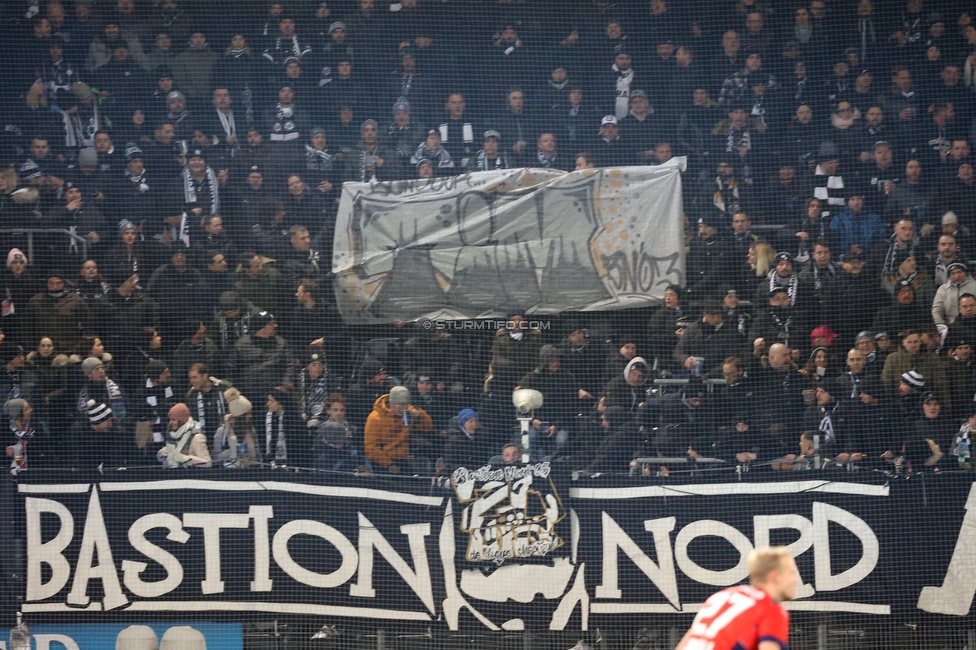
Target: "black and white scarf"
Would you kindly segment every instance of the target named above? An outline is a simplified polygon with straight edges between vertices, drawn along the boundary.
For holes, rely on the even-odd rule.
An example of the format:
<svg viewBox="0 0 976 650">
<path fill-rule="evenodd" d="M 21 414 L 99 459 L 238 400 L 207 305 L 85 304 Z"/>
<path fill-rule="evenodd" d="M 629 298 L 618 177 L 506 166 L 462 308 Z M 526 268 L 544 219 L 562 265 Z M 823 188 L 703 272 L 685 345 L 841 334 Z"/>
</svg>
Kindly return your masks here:
<svg viewBox="0 0 976 650">
<path fill-rule="evenodd" d="M 419 73 L 402 73 L 399 84 L 400 88 L 399 97 L 409 97 L 409 95 L 412 85 Z"/>
<path fill-rule="evenodd" d="M 191 175 L 189 168 L 184 168 L 183 173 L 184 197 L 186 203 L 191 204 L 197 203 L 198 199 L 202 202 L 209 198 L 209 214 L 217 214 L 219 211 L 219 183 L 216 174 L 209 165 L 205 168 L 205 172 L 204 180 L 199 182 Z"/>
<path fill-rule="evenodd" d="M 951 262 L 947 263 L 943 261 L 941 255 L 937 257 L 934 274 L 934 282 L 937 287 L 949 281 L 948 272 L 948 265 L 959 260 L 955 259 Z"/>
<path fill-rule="evenodd" d="M 821 272 L 825 275 L 827 280 L 831 279 L 837 275 L 837 268 L 831 261 L 826 268 L 822 270 L 814 263 L 812 266 L 812 272 L 814 279 L 814 291 L 819 292 L 822 290 L 824 281 L 821 276 Z"/>
<path fill-rule="evenodd" d="M 521 39 L 516 39 L 515 43 L 509 44 L 505 44 L 501 39 L 494 44 L 500 46 L 504 46 L 503 55 L 508 56 L 515 52 L 519 48 L 522 46 Z"/>
<path fill-rule="evenodd" d="M 474 136 L 474 125 L 470 122 L 465 122 L 460 124 L 461 132 L 461 140 L 465 146 L 458 148 L 461 153 L 460 167 L 465 167 L 473 150 Z M 439 125 L 439 129 L 442 144 L 449 142 L 450 131 L 450 123 L 446 122 Z M 458 143 L 458 139 L 450 140 L 453 143 Z"/>
<path fill-rule="evenodd" d="M 216 113 L 226 136 L 236 136 L 236 128 L 235 119 L 232 110 L 227 114 L 216 108 Z"/>
<path fill-rule="evenodd" d="M 768 275 L 769 285 L 768 289 L 770 293 L 775 289 L 779 287 L 786 287 L 791 306 L 795 306 L 796 302 L 798 286 L 798 276 L 794 273 L 784 279 L 779 276 L 774 269 L 770 271 Z"/>
<path fill-rule="evenodd" d="M 237 321 L 233 321 L 223 316 L 220 321 L 220 332 L 221 350 L 228 351 L 233 348 L 234 342 L 242 336 L 249 333 L 247 317 L 242 317 Z"/>
<path fill-rule="evenodd" d="M 836 102 L 848 92 L 851 84 L 849 79 L 839 78 L 835 78 L 834 82 L 828 94 L 828 99 L 833 102 Z"/>
<path fill-rule="evenodd" d="M 85 148 L 94 146 L 94 136 L 97 131 L 102 128 L 97 103 L 91 102 L 92 114 L 87 120 L 81 120 L 80 109 L 75 114 L 69 115 L 59 108 L 54 109 L 61 114 L 65 132 L 65 146 L 69 148 Z"/>
<path fill-rule="evenodd" d="M 633 68 L 629 68 L 625 71 L 621 71 L 615 63 L 611 68 L 616 74 L 616 80 L 615 89 L 616 93 L 615 108 L 614 112 L 617 118 L 621 119 L 627 115 L 629 110 L 630 93 L 634 78 L 634 72 Z"/>
<path fill-rule="evenodd" d="M 963 463 L 968 462 L 971 457 L 971 436 L 974 432 L 966 421 L 961 426 L 957 435 L 955 438 L 952 453 L 956 456 L 958 463 Z"/>
<path fill-rule="evenodd" d="M 556 90 L 560 90 L 561 91 L 566 89 L 569 84 L 569 78 L 568 78 L 558 84 L 551 79 L 548 81 L 548 85 L 552 88 Z"/>
<path fill-rule="evenodd" d="M 197 408 L 198 416 L 197 421 L 202 431 L 206 431 L 206 415 L 204 391 L 197 391 Z M 223 393 L 215 386 L 211 389 L 217 392 L 215 404 L 217 409 L 218 421 L 218 425 L 223 422 L 224 415 L 226 410 L 226 403 Z"/>
<path fill-rule="evenodd" d="M 809 77 L 805 77 L 796 82 L 796 91 L 794 95 L 794 101 L 801 101 L 803 97 L 806 87 L 809 82 Z"/>
<path fill-rule="evenodd" d="M 742 149 L 751 150 L 751 132 L 747 129 L 737 129 L 730 123 L 727 136 L 726 153 L 737 153 Z"/>
<path fill-rule="evenodd" d="M 300 134 L 294 121 L 294 107 L 282 107 L 279 102 L 276 106 L 275 122 L 272 126 L 272 132 L 269 139 L 275 142 L 280 142 L 291 141 L 299 138 Z"/>
<path fill-rule="evenodd" d="M 329 393 L 328 386 L 328 374 L 327 369 L 318 379 L 314 380 L 309 378 L 307 370 L 303 371 L 299 377 L 299 390 L 302 412 L 310 419 L 320 416 L 324 411 L 324 405 Z"/>
<path fill-rule="evenodd" d="M 424 141 L 418 148 L 411 159 L 411 164 L 418 165 L 422 159 L 430 160 L 436 168 L 453 168 L 455 164 L 449 152 L 443 147 L 439 147 L 435 149 L 430 148 Z"/>
<path fill-rule="evenodd" d="M 285 413 L 283 409 L 282 412 L 277 415 L 271 411 L 266 411 L 265 422 L 265 453 L 267 457 L 273 457 L 276 462 L 287 461 L 287 449 L 284 426 L 284 419 Z"/>
<path fill-rule="evenodd" d="M 299 59 L 312 51 L 310 46 L 306 45 L 301 45 L 296 34 L 289 37 L 278 36 L 272 44 L 262 55 L 273 63 L 282 61 L 289 56 L 293 56 Z M 276 58 L 275 54 L 279 55 Z"/>
<path fill-rule="evenodd" d="M 547 157 L 541 149 L 537 151 L 537 158 L 539 162 L 541 168 L 551 169 L 552 168 L 556 168 L 556 152 L 551 157 Z"/>
<path fill-rule="evenodd" d="M 29 426 L 22 430 L 15 426 L 16 425 L 11 421 L 10 428 L 13 432 L 15 436 L 18 440 L 29 440 L 33 438 L 35 434 L 34 428 Z"/>
<path fill-rule="evenodd" d="M 887 252 L 882 270 L 882 275 L 888 275 L 896 273 L 898 268 L 904 261 L 910 257 L 915 256 L 915 249 L 919 242 L 918 238 L 913 238 L 910 244 L 899 247 L 896 236 L 892 234 L 891 243 Z"/>
<path fill-rule="evenodd" d="M 29 426 L 23 430 L 18 429 L 12 421 L 10 427 L 18 441 L 13 447 L 14 451 L 11 461 L 10 468 L 11 474 L 15 476 L 22 470 L 27 469 L 28 465 L 28 442 L 35 436 L 35 430 Z"/>
<path fill-rule="evenodd" d="M 362 182 L 372 182 L 377 180 L 376 175 L 375 154 L 367 152 L 365 149 L 360 149 L 358 153 L 359 161 L 359 169 L 358 180 Z"/>
<path fill-rule="evenodd" d="M 835 433 L 832 421 L 832 414 L 835 412 L 839 405 L 836 401 L 830 405 L 823 405 L 818 408 L 823 417 L 818 428 L 825 436 L 824 443 L 832 443 L 835 439 Z"/>
<path fill-rule="evenodd" d="M 823 173 L 819 165 L 815 172 L 815 184 L 813 196 L 821 201 L 821 204 L 826 203 L 828 208 L 822 211 L 822 216 L 827 216 L 831 214 L 831 208 L 841 212 L 846 204 L 846 193 L 843 176 L 837 175 L 833 175 L 829 176 Z"/>
<path fill-rule="evenodd" d="M 225 134 L 225 145 L 227 137 L 232 136 L 236 138 L 236 125 L 233 111 L 231 111 L 227 114 L 224 114 L 220 109 L 215 109 L 222 128 Z M 227 145 L 230 156 L 234 157 L 238 148 L 237 144 L 232 145 Z"/>
<path fill-rule="evenodd" d="M 860 392 L 859 385 L 861 381 L 861 377 L 857 375 L 853 374 L 853 372 L 849 371 L 845 374 L 848 376 L 851 386 L 851 390 L 850 399 L 855 400 L 859 398 Z"/>
<path fill-rule="evenodd" d="M 167 113 L 167 118 L 173 122 L 174 126 L 178 125 L 191 116 L 189 112 L 185 110 L 179 114 L 176 114 L 171 112 Z"/>
<path fill-rule="evenodd" d="M 146 181 L 146 171 L 145 169 L 137 175 L 130 173 L 127 168 L 123 175 L 132 184 L 137 186 L 138 191 L 142 193 L 149 191 L 150 187 Z"/>
<path fill-rule="evenodd" d="M 21 380 L 22 378 L 20 370 L 16 370 L 7 372 L 8 381 L 10 382 L 10 388 L 5 398 L 5 402 L 14 399 L 22 398 Z"/>
<path fill-rule="evenodd" d="M 319 150 L 306 143 L 305 148 L 306 167 L 308 170 L 321 171 L 326 171 L 331 170 L 334 160 L 334 155 L 325 150 Z"/>
<path fill-rule="evenodd" d="M 902 31 L 905 35 L 908 42 L 910 43 L 914 43 L 922 38 L 922 29 L 921 16 L 919 15 L 914 16 L 904 15 L 902 21 Z"/>
<path fill-rule="evenodd" d="M 826 240 L 829 233 L 829 220 L 822 214 L 815 223 L 810 223 L 808 220 L 803 223 L 802 231 L 809 233 L 811 235 L 808 240 L 800 240 L 797 255 L 794 259 L 795 263 L 805 263 L 810 259 L 812 251 L 813 245 L 816 241 Z M 818 292 L 820 287 L 817 287 Z M 816 268 L 814 272 L 816 275 Z"/>
<path fill-rule="evenodd" d="M 789 341 L 790 339 L 790 328 L 792 324 L 793 315 L 789 315 L 784 321 L 775 311 L 770 310 L 769 314 L 772 320 L 779 330 L 778 338 L 781 339 L 782 343 L 788 347 L 790 347 Z"/>
<path fill-rule="evenodd" d="M 120 387 L 112 380 L 108 377 L 104 381 L 106 390 L 109 400 L 109 407 L 111 408 L 113 417 L 120 421 L 124 420 L 126 416 L 126 406 Z M 92 398 L 89 393 L 89 385 L 87 381 L 79 393 L 78 404 L 78 410 L 82 412 L 87 412 L 88 408 L 88 402 Z"/>
<path fill-rule="evenodd" d="M 485 171 L 503 169 L 508 169 L 509 167 L 508 162 L 503 155 L 499 154 L 493 159 L 489 159 L 484 150 L 479 150 L 475 160 L 475 171 Z"/>
<path fill-rule="evenodd" d="M 749 114 L 754 117 L 764 126 L 768 126 L 766 119 L 766 111 L 763 105 L 763 101 L 764 97 L 761 95 L 756 98 Z"/>
</svg>

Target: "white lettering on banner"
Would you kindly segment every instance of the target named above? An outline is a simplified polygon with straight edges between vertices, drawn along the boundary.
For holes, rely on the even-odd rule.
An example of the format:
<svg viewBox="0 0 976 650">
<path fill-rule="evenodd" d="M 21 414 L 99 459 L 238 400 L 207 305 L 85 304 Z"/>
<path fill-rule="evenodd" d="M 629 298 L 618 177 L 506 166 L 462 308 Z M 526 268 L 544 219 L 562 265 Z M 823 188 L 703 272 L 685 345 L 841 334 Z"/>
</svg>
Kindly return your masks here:
<svg viewBox="0 0 976 650">
<path fill-rule="evenodd" d="M 754 548 L 747 537 L 729 524 L 713 520 L 698 520 L 682 528 L 675 539 L 675 558 L 683 573 L 697 582 L 718 586 L 731 586 L 748 577 L 748 556 Z M 688 547 L 693 540 L 703 536 L 712 536 L 722 538 L 729 542 L 740 554 L 739 562 L 732 568 L 722 571 L 713 571 L 702 567 L 691 559 L 688 554 Z"/>
<path fill-rule="evenodd" d="M 462 467 L 456 469 L 451 475 L 451 483 L 459 502 L 465 505 L 461 512 L 459 530 L 470 537 L 464 559 L 473 562 L 492 562 L 499 566 L 509 560 L 544 556 L 565 544 L 554 528 L 565 516 L 560 499 L 550 475 L 549 462 L 497 468 L 485 466 L 472 470 Z"/>
<path fill-rule="evenodd" d="M 250 585 L 250 591 L 255 592 L 268 592 L 272 590 L 273 582 L 270 578 L 270 555 L 268 522 L 273 516 L 273 506 L 250 506 L 249 513 L 254 522 L 254 579 Z"/>
<path fill-rule="evenodd" d="M 355 548 L 343 534 L 334 528 L 321 522 L 309 520 L 294 520 L 282 525 L 275 534 L 272 546 L 272 551 L 275 561 L 290 577 L 303 584 L 318 588 L 333 588 L 342 585 L 355 574 L 358 561 Z M 340 566 L 331 573 L 321 574 L 306 569 L 293 560 L 288 550 L 288 541 L 296 535 L 308 535 L 318 537 L 332 544 L 340 554 L 341 560 Z"/>
<path fill-rule="evenodd" d="M 76 606 L 89 604 L 90 598 L 87 594 L 89 580 L 101 580 L 104 593 L 102 605 L 106 611 L 128 604 L 128 598 L 123 594 L 114 563 L 109 540 L 103 517 L 97 488 L 92 488 L 80 549 L 71 590 L 67 596 L 67 604 Z M 96 552 L 98 557 L 98 566 L 91 566 Z"/>
<path fill-rule="evenodd" d="M 810 520 L 798 515 L 787 514 L 783 515 L 754 516 L 753 521 L 755 548 L 770 546 L 770 531 L 778 529 L 792 529 L 799 532 L 799 538 L 786 546 L 792 557 L 798 557 L 809 549 L 813 544 L 813 525 Z M 803 582 L 801 577 L 801 584 L 797 586 L 795 598 L 808 598 L 814 594 L 815 590 L 812 585 Z"/>
<path fill-rule="evenodd" d="M 932 613 L 960 616 L 968 616 L 976 591 L 976 530 L 976 482 L 971 487 L 965 506 L 966 511 L 942 586 L 938 587 L 927 586 L 922 589 L 917 602 L 917 608 Z"/>
<path fill-rule="evenodd" d="M 739 530 L 724 522 L 713 520 L 699 520 L 690 523 L 677 532 L 673 555 L 669 538 L 677 523 L 674 517 L 644 521 L 644 529 L 653 534 L 657 564 L 650 560 L 639 545 L 606 512 L 602 512 L 603 530 L 603 561 L 601 581 L 595 588 L 595 599 L 623 599 L 623 591 L 619 588 L 618 567 L 618 551 L 623 550 L 625 554 L 650 580 L 670 604 L 644 603 L 592 603 L 590 612 L 606 614 L 628 612 L 660 613 L 689 610 L 680 603 L 674 564 L 690 579 L 713 586 L 728 586 L 743 581 L 748 575 L 747 557 L 752 548 L 770 544 L 769 530 L 784 528 L 798 530 L 799 538 L 788 546 L 792 556 L 797 557 L 814 547 L 815 588 L 807 583 L 798 588 L 798 598 L 807 598 L 818 592 L 842 590 L 865 579 L 876 567 L 880 552 L 878 539 L 866 522 L 851 513 L 830 504 L 813 502 L 813 520 L 794 514 L 753 516 L 754 544 Z M 734 567 L 721 571 L 706 569 L 689 557 L 688 548 L 693 540 L 704 535 L 723 538 L 739 552 L 739 560 Z M 838 574 L 831 574 L 829 522 L 838 524 L 857 537 L 861 545 L 861 556 L 852 567 Z M 807 611 L 846 611 L 889 614 L 891 607 L 832 601 L 804 601 L 803 609 Z"/>
<path fill-rule="evenodd" d="M 130 548 L 145 557 L 146 561 L 126 560 L 121 563 L 123 581 L 119 582 L 96 488 L 91 494 L 72 588 L 64 602 L 40 602 L 60 593 L 72 578 L 72 568 L 64 553 L 75 540 L 74 519 L 67 507 L 57 501 L 34 497 L 25 497 L 28 549 L 27 601 L 22 608 L 24 612 L 103 611 L 127 605 L 130 611 L 233 611 L 240 603 L 156 601 L 130 602 L 122 590 L 122 583 L 134 597 L 155 599 L 177 590 L 184 582 L 184 569 L 178 557 L 145 537 L 152 529 L 167 529 L 166 540 L 184 545 L 191 537 L 186 528 L 202 528 L 205 578 L 200 584 L 201 594 L 222 594 L 220 532 L 223 528 L 246 529 L 254 520 L 254 578 L 249 585 L 252 592 L 269 592 L 274 586 L 269 574 L 271 557 L 294 580 L 312 587 L 328 589 L 342 586 L 359 574 L 358 580 L 350 585 L 351 596 L 375 599 L 373 584 L 373 553 L 378 552 L 414 591 L 427 611 L 397 611 L 368 607 L 259 603 L 247 604 L 248 611 L 318 612 L 322 615 L 415 620 L 428 620 L 436 610 L 426 546 L 430 522 L 402 525 L 399 529 L 406 538 L 410 549 L 412 568 L 364 514 L 359 514 L 359 551 L 344 533 L 319 521 L 293 519 L 269 536 L 269 521 L 274 517 L 273 506 L 250 506 L 248 513 L 185 513 L 180 517 L 167 513 L 154 513 L 140 517 L 127 528 Z M 329 574 L 314 573 L 295 562 L 288 550 L 288 541 L 296 535 L 314 535 L 334 545 L 341 557 L 340 565 Z M 41 521 L 43 513 L 56 515 L 59 523 L 53 538 L 43 541 Z M 88 582 L 101 579 L 106 599 L 89 603 Z M 159 564 L 166 576 L 150 583 L 141 578 L 152 562 Z M 57 493 L 53 485 L 51 490 L 32 490 L 27 493 Z M 45 566 L 50 570 L 50 578 L 44 582 Z"/>
<path fill-rule="evenodd" d="M 400 531 L 407 536 L 414 567 L 413 571 L 383 536 L 363 514 L 359 512 L 359 566 L 358 581 L 350 587 L 350 596 L 374 598 L 375 594 L 372 584 L 373 552 L 377 549 L 382 556 L 397 572 L 418 596 L 431 613 L 435 613 L 431 577 L 426 552 L 425 537 L 430 534 L 430 523 L 405 525 L 400 527 Z"/>
<path fill-rule="evenodd" d="M 603 542 L 603 560 L 602 583 L 596 586 L 595 598 L 619 599 L 623 595 L 618 586 L 618 549 L 623 550 L 626 555 L 652 582 L 676 609 L 680 606 L 670 535 L 676 525 L 676 517 L 671 517 L 644 521 L 645 530 L 652 533 L 658 562 L 656 565 L 607 513 L 602 512 Z"/>
<path fill-rule="evenodd" d="M 880 554 L 880 548 L 877 537 L 867 523 L 850 512 L 829 504 L 813 502 L 813 514 L 815 569 L 815 582 L 817 591 L 836 591 L 850 586 L 866 578 L 876 567 Z M 856 536 L 862 545 L 861 556 L 855 565 L 839 574 L 831 575 L 831 559 L 829 539 L 829 522 L 840 525 Z"/>
<path fill-rule="evenodd" d="M 124 560 L 121 565 L 123 573 L 123 583 L 134 594 L 142 598 L 155 598 L 169 593 L 178 587 L 183 581 L 183 567 L 175 556 L 145 538 L 145 532 L 159 527 L 168 529 L 167 539 L 182 544 L 189 540 L 190 536 L 183 528 L 181 519 L 167 513 L 156 513 L 141 517 L 132 524 L 128 531 L 128 540 L 133 548 L 159 564 L 166 572 L 166 578 L 152 583 L 144 582 L 139 576 L 148 567 L 147 563 Z"/>
<path fill-rule="evenodd" d="M 53 500 L 30 497 L 25 498 L 27 551 L 28 549 L 26 600 L 31 601 L 44 600 L 60 592 L 69 581 L 72 568 L 63 553 L 72 541 L 74 534 L 74 520 L 69 510 L 59 502 Z M 41 513 L 55 514 L 59 520 L 58 533 L 47 542 L 42 542 L 41 521 Z M 44 584 L 42 567 L 46 565 L 51 569 L 51 578 Z"/>
<path fill-rule="evenodd" d="M 64 650 L 80 650 L 78 643 L 68 636 L 61 634 L 34 634 L 33 638 L 36 644 L 36 650 L 50 650 L 52 643 L 56 643 L 63 647 Z"/>
<path fill-rule="evenodd" d="M 249 527 L 249 516 L 245 514 L 207 513 L 183 513 L 183 525 L 188 528 L 203 528 L 204 538 L 205 579 L 201 583 L 202 593 L 207 595 L 220 593 L 224 593 L 224 585 L 221 576 L 220 529 L 224 528 L 245 529 Z"/>
<path fill-rule="evenodd" d="M 25 612 L 98 612 L 126 607 L 126 611 L 161 612 L 255 611 L 441 622 L 458 630 L 460 609 L 465 609 L 488 629 L 520 629 L 510 613 L 494 622 L 498 607 L 478 611 L 486 603 L 540 603 L 552 604 L 550 630 L 565 629 L 579 604 L 583 630 L 590 614 L 631 615 L 695 611 L 700 605 L 681 601 L 677 566 L 684 578 L 708 586 L 728 586 L 746 578 L 746 557 L 751 549 L 779 539 L 772 531 L 796 531 L 788 547 L 794 558 L 812 550 L 812 579 L 799 588 L 796 610 L 890 614 L 888 605 L 853 603 L 845 590 L 869 577 L 877 566 L 881 547 L 869 524 L 851 512 L 830 504 L 810 501 L 809 517 L 796 513 L 754 515 L 750 539 L 747 520 L 737 527 L 713 518 L 678 523 L 676 516 L 643 520 L 644 533 L 631 536 L 606 512 L 601 512 L 601 539 L 586 541 L 602 547 L 602 567 L 591 566 L 592 592 L 587 588 L 584 569 L 574 555 L 540 563 L 460 571 L 454 561 L 469 557 L 468 549 L 454 547 L 458 531 L 483 534 L 485 545 L 504 538 L 503 551 L 523 535 L 483 532 L 513 517 L 522 524 L 541 516 L 525 539 L 547 532 L 555 536 L 553 524 L 565 515 L 546 463 L 508 469 L 465 469 L 451 479 L 462 506 L 455 520 L 451 498 L 395 494 L 372 489 L 370 498 L 424 507 L 431 513 L 399 527 L 399 534 L 379 529 L 360 511 L 357 530 L 342 530 L 314 520 L 275 521 L 272 505 L 236 506 L 248 512 L 162 512 L 139 515 L 127 528 L 111 528 L 118 537 L 109 538 L 101 500 L 106 492 L 99 483 L 89 489 L 84 527 L 76 527 L 71 511 L 62 503 L 41 497 L 59 493 L 55 486 L 33 486 L 24 492 L 28 549 Z M 976 541 L 976 493 L 973 489 L 951 569 L 942 587 L 926 587 L 918 607 L 942 613 L 949 598 L 968 610 L 976 590 L 976 562 L 967 572 L 967 552 Z M 229 590 L 249 590 L 273 594 L 256 601 L 226 593 L 221 576 L 221 550 L 246 563 L 252 532 L 254 570 L 246 566 L 242 583 L 227 582 Z M 388 585 L 373 582 L 377 554 L 417 596 L 386 610 Z M 330 566 L 323 567 L 309 554 L 289 553 L 289 542 L 298 535 L 317 537 L 329 545 Z M 190 528 L 204 547 L 202 574 L 199 594 L 222 597 L 193 599 L 199 577 L 187 582 L 183 563 L 189 564 Z M 324 597 L 340 597 L 348 583 L 348 595 L 341 604 L 319 604 L 315 595 L 298 604 L 291 596 L 296 589 L 343 589 Z M 336 499 L 338 487 L 281 483 L 274 491 Z M 812 491 L 862 497 L 887 496 L 887 490 L 857 491 L 842 484 L 818 485 Z M 619 576 L 620 551 L 649 581 L 624 581 Z M 430 562 L 441 562 L 446 599 L 435 603 Z M 431 518 L 442 515 L 435 558 L 427 558 Z M 704 543 L 732 559 L 720 567 L 696 550 Z M 808 490 L 805 482 L 770 485 L 769 495 Z M 249 528 L 253 521 L 253 531 L 237 535 L 221 549 L 221 530 Z M 91 602 L 90 581 L 100 579 L 104 599 Z M 82 491 L 71 484 L 72 506 L 80 517 Z M 840 525 L 846 548 L 831 553 L 831 529 L 836 547 Z M 761 492 L 751 484 L 736 496 L 755 499 Z M 112 501 L 114 508 L 104 512 L 118 526 L 120 502 Z M 612 493 L 593 494 L 576 498 L 612 499 Z M 571 539 L 574 551 L 581 531 L 575 524 Z M 192 481 L 198 490 L 221 482 Z M 272 559 L 283 571 L 272 581 Z M 153 481 L 160 490 L 171 489 L 162 485 L 186 481 Z M 342 497 L 355 497 L 355 488 L 342 488 Z M 245 483 L 255 498 L 261 484 Z M 859 540 L 860 549 L 848 542 L 851 533 Z M 117 568 L 112 553 L 126 558 Z M 832 600 L 811 600 L 831 593 Z"/>
</svg>

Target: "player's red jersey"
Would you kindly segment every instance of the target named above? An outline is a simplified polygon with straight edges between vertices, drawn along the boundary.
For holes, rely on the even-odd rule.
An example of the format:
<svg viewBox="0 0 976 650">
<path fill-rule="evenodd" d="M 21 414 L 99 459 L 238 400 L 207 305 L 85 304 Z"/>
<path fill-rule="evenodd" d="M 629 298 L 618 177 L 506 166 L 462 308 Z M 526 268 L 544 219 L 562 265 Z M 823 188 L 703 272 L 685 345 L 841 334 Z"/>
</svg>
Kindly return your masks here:
<svg viewBox="0 0 976 650">
<path fill-rule="evenodd" d="M 789 614 L 782 605 L 771 599 L 766 592 L 751 586 L 739 585 L 717 592 L 706 600 L 692 624 L 684 650 L 756 650 L 761 641 L 772 641 L 778 643 L 784 650 L 787 646 L 789 626 Z"/>
</svg>

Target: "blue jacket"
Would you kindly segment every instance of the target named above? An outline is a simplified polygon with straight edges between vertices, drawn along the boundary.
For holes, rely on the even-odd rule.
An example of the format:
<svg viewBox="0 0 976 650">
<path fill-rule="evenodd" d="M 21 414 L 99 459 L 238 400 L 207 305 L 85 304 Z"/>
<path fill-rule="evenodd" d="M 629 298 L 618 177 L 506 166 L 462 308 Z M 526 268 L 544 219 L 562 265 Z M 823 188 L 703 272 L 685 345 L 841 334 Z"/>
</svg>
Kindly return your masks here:
<svg viewBox="0 0 976 650">
<path fill-rule="evenodd" d="M 856 215 L 853 211 L 848 208 L 831 220 L 830 228 L 836 243 L 836 253 L 841 254 L 848 251 L 854 245 L 859 245 L 863 251 L 868 252 L 875 243 L 884 239 L 886 232 L 880 216 L 872 212 L 862 211 Z"/>
</svg>

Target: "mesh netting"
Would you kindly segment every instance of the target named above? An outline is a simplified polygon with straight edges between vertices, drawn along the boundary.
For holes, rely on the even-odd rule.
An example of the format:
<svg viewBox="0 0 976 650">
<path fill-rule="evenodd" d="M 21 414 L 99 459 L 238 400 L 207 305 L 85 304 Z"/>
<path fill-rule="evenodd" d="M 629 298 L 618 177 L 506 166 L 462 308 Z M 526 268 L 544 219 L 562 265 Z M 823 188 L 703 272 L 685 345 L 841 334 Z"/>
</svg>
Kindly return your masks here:
<svg viewBox="0 0 976 650">
<path fill-rule="evenodd" d="M 789 641 L 797 648 L 972 648 L 969 495 L 975 387 L 976 285 L 967 264 L 976 250 L 976 189 L 969 141 L 976 130 L 976 26 L 970 3 L 954 0 L 766 0 L 458 0 L 231 2 L 224 0 L 6 0 L 0 4 L 0 251 L 0 390 L 10 471 L 0 497 L 3 626 L 20 610 L 36 641 L 81 648 L 199 648 L 368 647 L 372 648 L 535 647 L 674 648 L 711 593 L 747 580 L 752 548 L 787 544 L 801 576 Z M 17 628 L 7 647 L 22 649 L 24 628 Z"/>
</svg>

